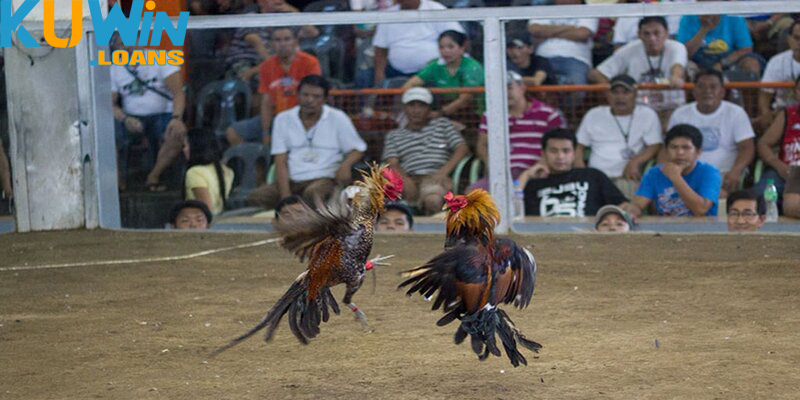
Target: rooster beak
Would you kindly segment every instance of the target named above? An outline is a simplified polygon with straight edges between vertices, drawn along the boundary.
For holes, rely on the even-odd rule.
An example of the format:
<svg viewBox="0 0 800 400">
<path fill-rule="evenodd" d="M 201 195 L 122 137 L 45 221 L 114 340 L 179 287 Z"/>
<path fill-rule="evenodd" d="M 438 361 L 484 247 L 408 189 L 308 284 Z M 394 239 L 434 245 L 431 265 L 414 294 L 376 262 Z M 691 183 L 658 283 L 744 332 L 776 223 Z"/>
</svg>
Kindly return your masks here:
<svg viewBox="0 0 800 400">
<path fill-rule="evenodd" d="M 446 201 L 442 206 L 441 211 L 447 211 L 449 208 L 449 206 Z"/>
</svg>

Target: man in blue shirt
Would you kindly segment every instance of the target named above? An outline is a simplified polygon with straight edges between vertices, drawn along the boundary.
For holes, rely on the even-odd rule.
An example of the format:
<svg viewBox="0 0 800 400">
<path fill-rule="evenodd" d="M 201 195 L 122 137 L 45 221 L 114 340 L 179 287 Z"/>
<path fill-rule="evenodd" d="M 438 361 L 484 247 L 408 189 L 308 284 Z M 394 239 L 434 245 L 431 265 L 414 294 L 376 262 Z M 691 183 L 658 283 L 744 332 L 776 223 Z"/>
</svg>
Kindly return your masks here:
<svg viewBox="0 0 800 400">
<path fill-rule="evenodd" d="M 702 148 L 703 135 L 696 127 L 685 124 L 679 124 L 670 129 L 666 135 L 665 142 L 669 161 L 650 169 L 645 175 L 632 203 L 635 207 L 634 214 L 640 215 L 654 200 L 658 216 L 716 216 L 721 184 L 721 174 L 717 169 L 709 164 L 698 161 Z"/>
<path fill-rule="evenodd" d="M 723 71 L 735 66 L 739 69 L 754 73 L 759 77 L 765 60 L 753 51 L 753 44 L 747 24 L 743 17 L 723 15 L 706 15 L 702 16 L 682 16 L 677 37 L 678 41 L 685 44 L 691 61 L 695 62 L 701 69 L 715 69 Z"/>
</svg>

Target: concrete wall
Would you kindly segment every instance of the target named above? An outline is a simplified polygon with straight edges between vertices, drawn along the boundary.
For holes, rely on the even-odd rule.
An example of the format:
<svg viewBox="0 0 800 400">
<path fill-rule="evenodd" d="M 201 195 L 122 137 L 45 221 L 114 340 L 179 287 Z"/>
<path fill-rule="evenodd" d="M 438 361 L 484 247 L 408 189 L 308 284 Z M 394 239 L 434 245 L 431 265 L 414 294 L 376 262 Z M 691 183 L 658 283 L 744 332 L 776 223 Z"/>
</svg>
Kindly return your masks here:
<svg viewBox="0 0 800 400">
<path fill-rule="evenodd" d="M 78 88 L 76 82 L 76 49 L 56 49 L 45 47 L 34 49 L 12 47 L 5 49 L 5 64 L 10 140 L 10 158 L 14 166 L 15 197 L 17 209 L 17 226 L 19 231 L 79 228 L 84 226 L 83 176 L 81 158 L 81 134 L 78 125 L 79 115 Z M 35 39 L 39 39 L 38 34 L 32 33 Z"/>
</svg>

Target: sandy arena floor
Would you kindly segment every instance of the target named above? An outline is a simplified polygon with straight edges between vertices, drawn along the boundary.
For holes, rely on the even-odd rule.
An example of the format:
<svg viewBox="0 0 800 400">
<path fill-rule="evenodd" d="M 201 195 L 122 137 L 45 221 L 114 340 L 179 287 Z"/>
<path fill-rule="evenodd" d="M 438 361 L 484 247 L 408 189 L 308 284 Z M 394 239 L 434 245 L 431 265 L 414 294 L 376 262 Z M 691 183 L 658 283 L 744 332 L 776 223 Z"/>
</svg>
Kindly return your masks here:
<svg viewBox="0 0 800 400">
<path fill-rule="evenodd" d="M 545 235 L 516 237 L 525 245 L 533 245 L 541 269 L 533 304 L 526 310 L 509 312 L 524 333 L 545 346 L 537 358 L 528 352 L 529 366 L 513 369 L 504 357 L 479 362 L 467 345 L 456 346 L 451 342 L 455 324 L 440 329 L 434 325 L 440 314 L 428 311 L 430 304 L 395 290 L 400 270 L 416 266 L 440 250 L 441 235 L 379 236 L 372 254 L 397 254 L 392 266 L 378 271 L 377 291 L 373 293 L 370 279 L 354 299 L 367 313 L 374 331 L 365 334 L 347 310 L 324 325 L 322 334 L 308 346 L 299 345 L 284 322 L 271 344 L 256 337 L 212 360 L 207 354 L 256 323 L 303 267 L 273 243 L 180 261 L 8 271 L 9 267 L 183 255 L 262 240 L 264 234 L 130 233 L 98 231 L 0 235 L 0 398 L 5 399 L 457 399 L 797 399 L 800 384 L 800 236 L 648 235 L 614 236 L 584 235 Z"/>
</svg>

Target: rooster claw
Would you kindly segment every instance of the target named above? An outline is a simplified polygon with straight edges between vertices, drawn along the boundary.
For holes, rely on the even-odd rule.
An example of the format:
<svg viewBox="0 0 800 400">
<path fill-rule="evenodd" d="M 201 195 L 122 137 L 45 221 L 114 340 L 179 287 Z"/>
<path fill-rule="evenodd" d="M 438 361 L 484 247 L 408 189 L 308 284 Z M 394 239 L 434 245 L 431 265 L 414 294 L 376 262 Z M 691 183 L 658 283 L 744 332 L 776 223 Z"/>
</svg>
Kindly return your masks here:
<svg viewBox="0 0 800 400">
<path fill-rule="evenodd" d="M 367 322 L 367 318 L 364 312 L 358 308 L 358 307 L 351 303 L 346 305 L 353 311 L 355 319 L 360 322 L 365 332 L 372 332 L 372 330 Z"/>
</svg>

